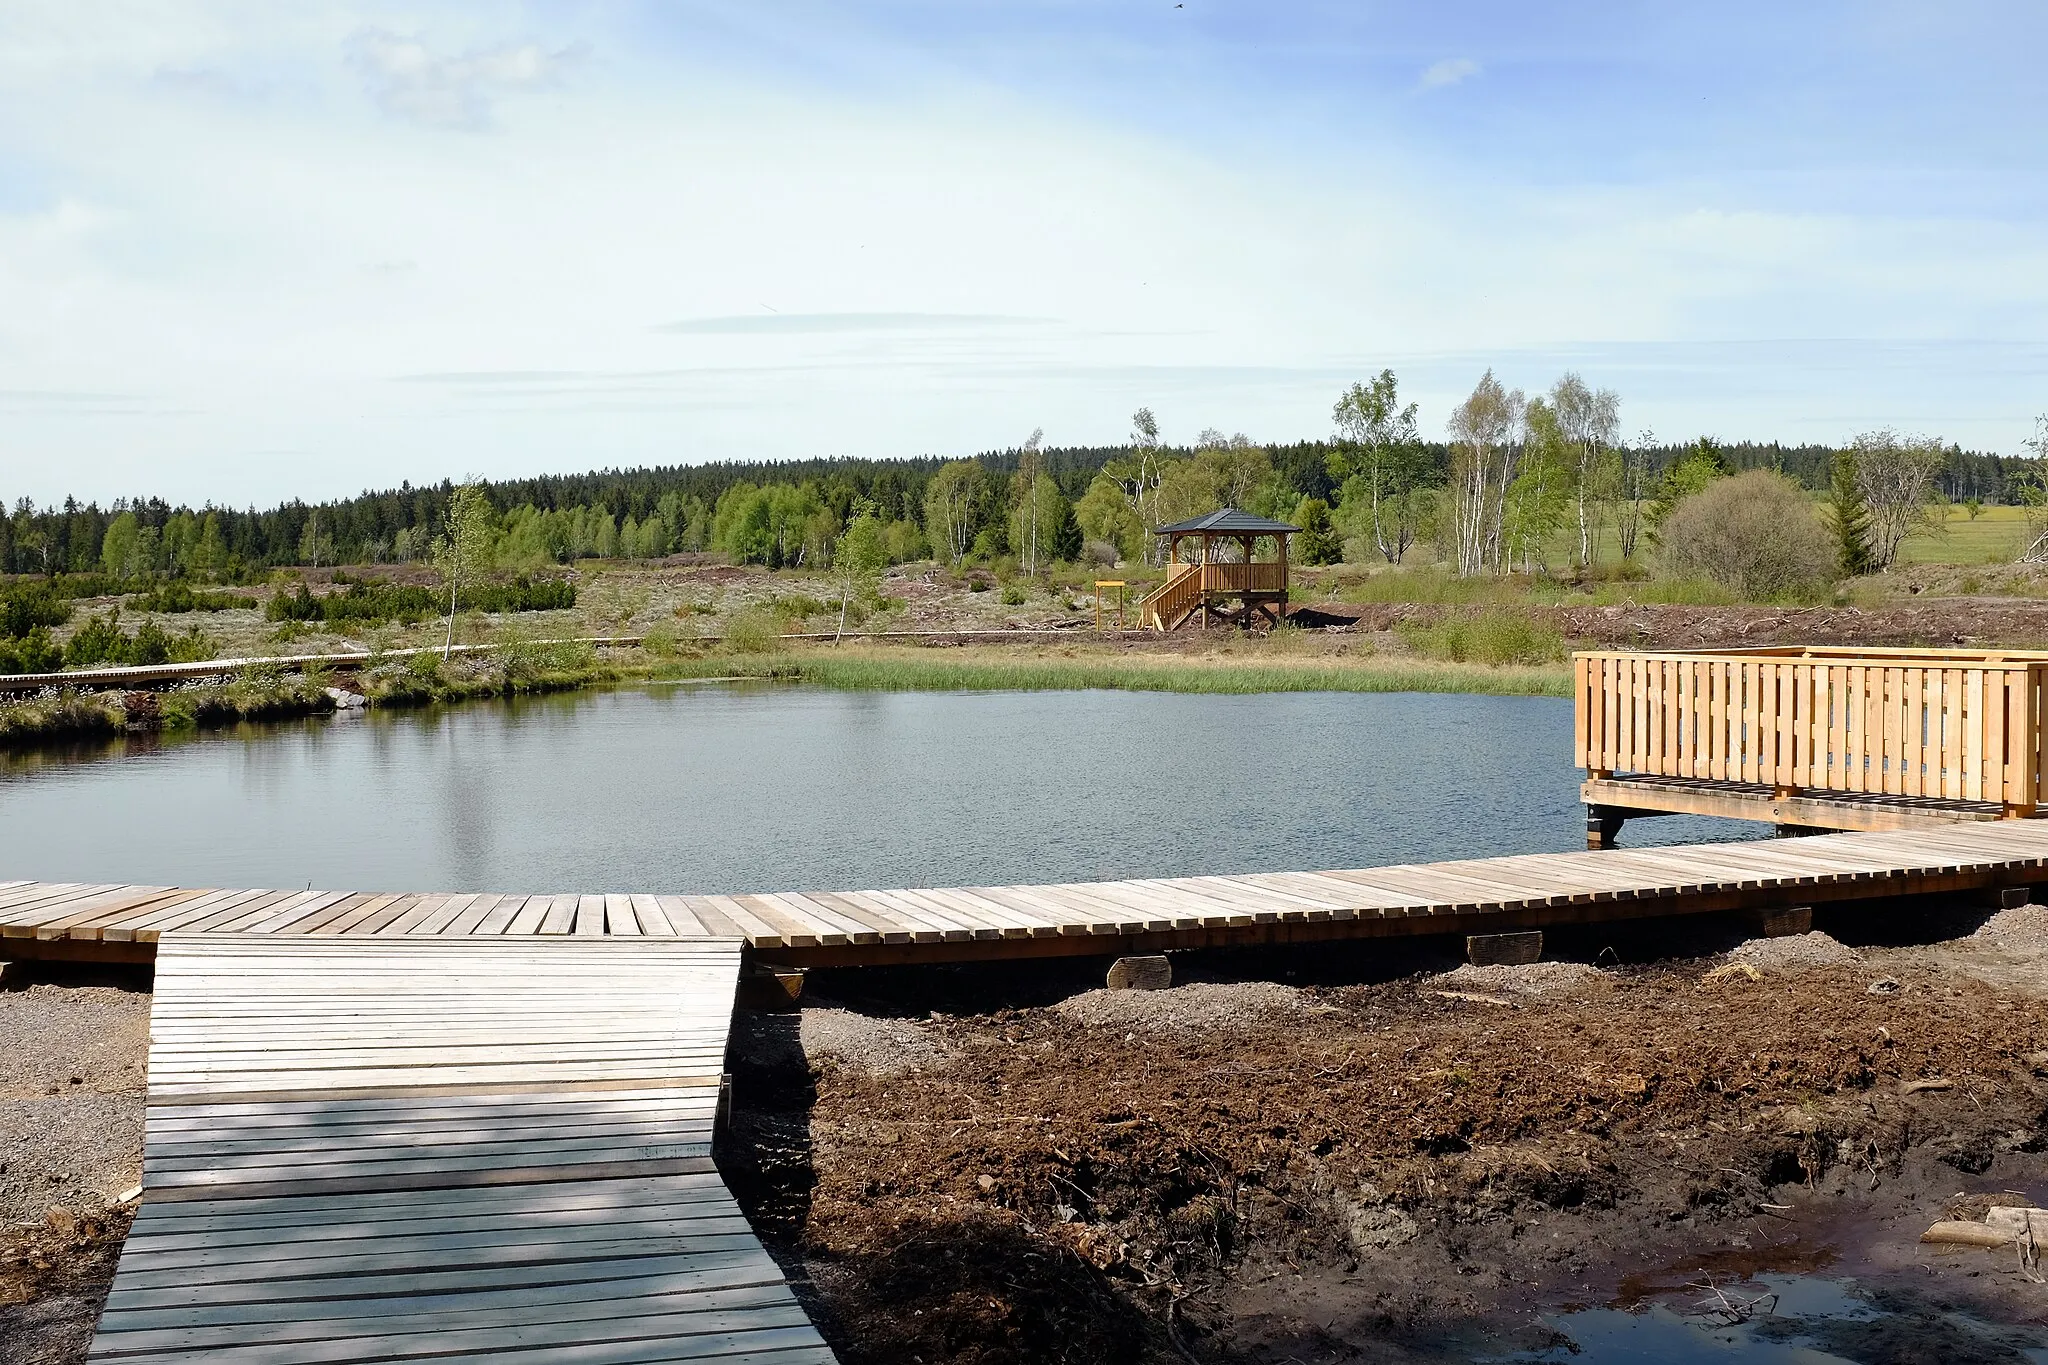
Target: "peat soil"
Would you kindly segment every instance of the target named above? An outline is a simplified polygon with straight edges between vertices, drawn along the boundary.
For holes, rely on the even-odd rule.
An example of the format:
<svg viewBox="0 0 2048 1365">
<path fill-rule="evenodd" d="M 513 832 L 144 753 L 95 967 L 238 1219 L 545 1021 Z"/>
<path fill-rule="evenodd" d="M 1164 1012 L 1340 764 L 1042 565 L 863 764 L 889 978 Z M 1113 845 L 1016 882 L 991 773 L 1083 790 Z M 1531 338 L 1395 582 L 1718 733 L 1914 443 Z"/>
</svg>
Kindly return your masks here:
<svg viewBox="0 0 2048 1365">
<path fill-rule="evenodd" d="M 1572 642 L 1596 646 L 1649 649 L 1738 648 L 1743 646 L 1798 645 L 1946 647 L 2033 646 L 2048 634 L 2048 601 L 2016 598 L 1929 596 L 1869 606 L 1697 606 L 1658 604 L 1598 606 L 1530 604 L 1514 610 L 1550 625 Z M 1403 623 L 1430 623 L 1452 614 L 1469 614 L 1476 609 L 1417 604 L 1366 604 L 1309 601 L 1292 609 L 1289 616 L 1304 627 L 1385 635 Z M 1382 642 L 1392 651 L 1401 648 L 1398 636 Z"/>
<path fill-rule="evenodd" d="M 740 1014 L 731 1055 L 734 1104 L 721 1140 L 720 1167 L 848 1365 L 887 1362 L 1438 1362 L 1568 1350 L 1574 1306 L 1691 1310 L 1716 1289 L 1741 1304 L 1786 1273 L 1845 1279 L 1868 1312 L 1821 1321 L 1763 1320 L 1852 1361 L 2018 1361 L 2048 1342 L 2048 1289 L 2007 1254 L 1920 1246 L 1922 1228 L 2000 1201 L 2048 1201 L 2048 910 L 1924 905 L 1838 909 L 1807 936 L 1746 942 L 1739 926 L 1705 917 L 1552 935 L 1549 961 L 1526 968 L 1463 969 L 1438 941 L 1175 957 L 1179 985 L 1165 992 L 1102 992 L 1100 962 L 814 973 L 802 1011 Z M 0 975 L 0 1197 L 0 1363 L 81 1362 L 128 1220 L 120 1198 L 139 1166 L 148 976 L 14 965 Z"/>
<path fill-rule="evenodd" d="M 1739 925 L 1708 916 L 1552 935 L 1551 961 L 1524 968 L 1459 969 L 1444 942 L 1175 956 L 1178 985 L 1164 992 L 1102 992 L 1099 960 L 1020 967 L 813 973 L 802 1011 L 741 1016 L 731 1056 L 734 1103 L 720 1166 L 845 1362 L 1419 1362 L 1572 1355 L 1570 1309 L 1747 1303 L 1773 1274 L 1843 1278 L 1862 1310 L 1821 1320 L 1758 1320 L 1853 1361 L 2018 1361 L 2048 1342 L 2048 1289 L 2007 1254 L 1921 1246 L 1917 1235 L 1937 1218 L 1981 1215 L 1987 1202 L 2048 1202 L 2048 909 L 1989 911 L 1922 902 L 1824 913 L 1814 934 L 1746 942 Z"/>
</svg>

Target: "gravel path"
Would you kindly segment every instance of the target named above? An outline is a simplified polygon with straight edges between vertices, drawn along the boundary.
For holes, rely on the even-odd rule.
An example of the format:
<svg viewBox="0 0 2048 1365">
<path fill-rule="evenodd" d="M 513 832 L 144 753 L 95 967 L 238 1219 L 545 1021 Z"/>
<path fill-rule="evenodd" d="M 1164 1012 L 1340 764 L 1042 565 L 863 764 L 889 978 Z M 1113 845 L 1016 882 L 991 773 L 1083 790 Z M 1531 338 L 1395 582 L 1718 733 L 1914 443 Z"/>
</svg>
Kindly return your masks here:
<svg viewBox="0 0 2048 1365">
<path fill-rule="evenodd" d="M 0 974 L 0 1136 L 0 1227 L 41 1223 L 53 1205 L 87 1210 L 110 1202 L 140 1181 L 143 1106 L 150 998 L 146 974 L 31 973 L 26 964 L 9 964 Z"/>
</svg>

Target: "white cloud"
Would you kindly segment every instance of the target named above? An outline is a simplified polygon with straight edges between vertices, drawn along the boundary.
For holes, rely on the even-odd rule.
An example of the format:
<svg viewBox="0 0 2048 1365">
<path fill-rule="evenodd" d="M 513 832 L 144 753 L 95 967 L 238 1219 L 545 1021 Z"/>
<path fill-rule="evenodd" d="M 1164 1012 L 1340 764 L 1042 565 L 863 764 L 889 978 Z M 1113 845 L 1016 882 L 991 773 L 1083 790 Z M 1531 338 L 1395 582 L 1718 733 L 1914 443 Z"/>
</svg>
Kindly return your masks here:
<svg viewBox="0 0 2048 1365">
<path fill-rule="evenodd" d="M 1421 72 L 1420 85 L 1424 90 L 1453 86 L 1479 74 L 1483 68 L 1473 59 L 1460 57 L 1438 61 Z"/>
<path fill-rule="evenodd" d="M 12 43 L 0 8 L 0 494 L 39 499 L 149 491 L 257 502 L 452 477 L 709 459 L 973 452 L 1043 426 L 1054 442 L 1119 440 L 1142 402 L 1182 438 L 1208 425 L 1279 440 L 1320 434 L 1341 383 L 1392 365 L 1432 431 L 1488 364 L 1510 383 L 1538 390 L 1568 366 L 1623 392 L 1629 429 L 1826 440 L 1885 422 L 2004 450 L 2032 429 L 2048 327 L 2048 242 L 2035 219 L 1901 201 L 1883 214 L 1778 201 L 1729 176 L 1507 176 L 1387 127 L 1346 128 L 1373 174 L 1332 177 L 1327 159 L 1140 131 L 1069 104 L 935 83 L 884 96 L 738 70 L 695 48 L 665 51 L 602 27 L 506 31 L 469 12 L 382 20 L 362 6 L 219 1 L 160 31 L 60 6 L 75 42 Z M 587 39 L 597 55 L 545 118 L 514 118 L 512 103 L 562 80 Z M 198 98 L 164 71 L 213 73 L 258 99 Z M 413 126 L 490 124 L 501 102 L 503 137 L 420 136 Z"/>
<path fill-rule="evenodd" d="M 546 87 L 557 83 L 583 58 L 582 48 L 574 46 L 548 51 L 536 43 L 507 44 L 449 57 L 438 56 L 421 40 L 382 30 L 364 30 L 349 45 L 350 60 L 363 77 L 369 93 L 386 112 L 428 126 L 475 129 L 489 124 L 492 95 Z"/>
</svg>

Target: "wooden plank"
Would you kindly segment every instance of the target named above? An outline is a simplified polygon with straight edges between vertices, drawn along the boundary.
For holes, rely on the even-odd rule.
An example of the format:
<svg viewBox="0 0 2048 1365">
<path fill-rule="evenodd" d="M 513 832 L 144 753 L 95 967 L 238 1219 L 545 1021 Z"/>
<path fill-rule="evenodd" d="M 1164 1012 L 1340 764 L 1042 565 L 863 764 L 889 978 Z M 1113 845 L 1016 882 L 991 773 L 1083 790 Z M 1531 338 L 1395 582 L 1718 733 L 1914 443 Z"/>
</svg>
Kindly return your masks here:
<svg viewBox="0 0 2048 1365">
<path fill-rule="evenodd" d="M 535 933 L 546 936 L 567 935 L 574 929 L 578 911 L 579 897 L 571 895 L 558 895 L 550 898 L 549 905 Z"/>
<path fill-rule="evenodd" d="M 621 894 L 606 894 L 603 898 L 603 924 L 605 932 L 613 936 L 635 937 L 641 935 L 641 926 L 629 895 Z"/>
<path fill-rule="evenodd" d="M 243 1365 L 429 1358 L 478 1364 L 506 1353 L 586 1361 L 772 1358 L 786 1365 L 832 1359 L 709 1165 L 710 1130 L 741 948 L 737 940 L 400 936 L 307 938 L 171 934 L 160 946 L 152 1035 L 145 1199 L 100 1322 L 93 1360 L 239 1362 Z M 561 1082 L 643 1068 L 706 1071 L 698 1080 L 655 1088 L 561 1088 Z M 527 1076 L 519 1092 L 474 1094 L 388 1082 L 489 1074 L 494 1068 Z M 269 1099 L 278 1075 L 356 1083 L 349 1098 Z M 251 1098 L 196 1104 L 190 1077 L 206 1090 Z M 486 897 L 492 903 L 528 909 L 527 897 Z"/>
</svg>

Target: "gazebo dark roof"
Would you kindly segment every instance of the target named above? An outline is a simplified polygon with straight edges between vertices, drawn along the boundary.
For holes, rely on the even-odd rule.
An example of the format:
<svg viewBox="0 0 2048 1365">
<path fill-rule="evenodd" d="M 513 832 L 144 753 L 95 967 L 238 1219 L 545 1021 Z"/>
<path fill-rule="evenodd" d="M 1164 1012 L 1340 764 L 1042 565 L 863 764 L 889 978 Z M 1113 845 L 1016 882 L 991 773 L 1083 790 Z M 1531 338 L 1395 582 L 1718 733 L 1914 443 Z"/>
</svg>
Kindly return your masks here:
<svg viewBox="0 0 2048 1365">
<path fill-rule="evenodd" d="M 1252 515 L 1237 509 L 1227 507 L 1203 516 L 1156 528 L 1153 534 L 1168 535 L 1209 533 L 1225 535 L 1281 535 L 1299 533 L 1300 527 Z"/>
</svg>

